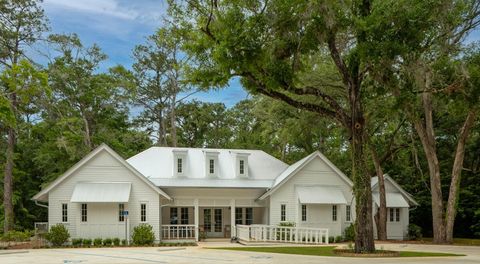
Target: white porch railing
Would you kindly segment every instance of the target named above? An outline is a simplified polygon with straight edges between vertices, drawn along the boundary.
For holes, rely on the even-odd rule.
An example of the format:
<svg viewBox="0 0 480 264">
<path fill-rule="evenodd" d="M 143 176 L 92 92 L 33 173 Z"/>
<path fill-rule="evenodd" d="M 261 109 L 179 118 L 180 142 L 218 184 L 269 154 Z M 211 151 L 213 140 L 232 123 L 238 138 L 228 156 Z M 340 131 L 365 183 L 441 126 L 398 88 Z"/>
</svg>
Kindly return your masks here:
<svg viewBox="0 0 480 264">
<path fill-rule="evenodd" d="M 316 228 L 294 227 L 280 226 L 258 225 L 236 225 L 236 235 L 239 239 L 244 241 L 269 242 L 303 243 L 310 244 L 328 244 L 328 229 L 324 228 Z"/>
<path fill-rule="evenodd" d="M 43 234 L 48 232 L 49 231 L 49 227 L 48 222 L 34 222 L 34 228 L 35 236 L 39 234 Z"/>
<path fill-rule="evenodd" d="M 195 234 L 196 230 L 195 225 L 162 225 L 162 240 L 195 240 L 196 235 Z"/>
</svg>

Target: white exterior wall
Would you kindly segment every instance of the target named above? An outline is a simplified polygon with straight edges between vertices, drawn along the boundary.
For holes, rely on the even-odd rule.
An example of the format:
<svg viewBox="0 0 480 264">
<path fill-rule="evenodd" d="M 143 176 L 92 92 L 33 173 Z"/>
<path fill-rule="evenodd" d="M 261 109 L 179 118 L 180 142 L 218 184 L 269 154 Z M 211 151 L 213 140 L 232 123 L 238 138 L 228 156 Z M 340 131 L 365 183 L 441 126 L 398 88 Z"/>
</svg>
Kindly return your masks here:
<svg viewBox="0 0 480 264">
<path fill-rule="evenodd" d="M 140 203 L 147 203 L 147 223 L 152 225 L 157 240 L 159 237 L 159 230 L 160 218 L 159 205 L 160 199 L 159 194 L 125 167 L 120 162 L 110 155 L 107 151 L 103 150 L 49 192 L 49 201 L 48 218 L 50 226 L 61 223 L 62 217 L 61 204 L 65 202 L 68 203 L 68 221 L 67 226 L 72 238 L 110 238 L 119 233 L 121 239 L 124 237 L 124 223 L 118 222 L 118 203 L 88 203 L 87 223 L 81 222 L 81 203 L 69 203 L 76 183 L 83 181 L 114 181 L 131 182 L 132 184 L 129 203 L 125 205 L 129 213 L 129 217 L 130 235 L 134 227 L 140 224 Z"/>
<path fill-rule="evenodd" d="M 277 225 L 281 222 L 280 209 L 280 204 L 286 204 L 286 222 L 295 222 L 297 226 L 303 226 L 323 228 L 330 228 L 329 235 L 334 236 L 342 235 L 343 230 L 345 226 L 345 206 L 341 205 L 337 205 L 337 222 L 332 221 L 331 211 L 332 205 L 307 205 L 307 222 L 301 222 L 301 206 L 299 202 L 297 193 L 295 189 L 296 186 L 310 186 L 317 185 L 334 186 L 340 188 L 349 204 L 353 199 L 351 187 L 335 172 L 322 160 L 317 157 L 299 171 L 274 192 L 270 195 L 270 225 Z M 352 220 L 355 213 L 352 209 Z"/>
</svg>

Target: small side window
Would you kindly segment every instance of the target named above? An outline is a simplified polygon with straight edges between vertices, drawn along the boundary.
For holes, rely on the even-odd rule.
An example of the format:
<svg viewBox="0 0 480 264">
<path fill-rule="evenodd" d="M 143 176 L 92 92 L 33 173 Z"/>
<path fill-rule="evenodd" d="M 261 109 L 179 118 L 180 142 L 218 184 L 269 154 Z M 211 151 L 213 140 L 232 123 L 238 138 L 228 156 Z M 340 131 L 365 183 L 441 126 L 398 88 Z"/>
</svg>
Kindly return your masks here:
<svg viewBox="0 0 480 264">
<path fill-rule="evenodd" d="M 332 208 L 332 221 L 335 221 L 333 222 L 337 221 L 337 205 L 333 205 Z"/>
</svg>

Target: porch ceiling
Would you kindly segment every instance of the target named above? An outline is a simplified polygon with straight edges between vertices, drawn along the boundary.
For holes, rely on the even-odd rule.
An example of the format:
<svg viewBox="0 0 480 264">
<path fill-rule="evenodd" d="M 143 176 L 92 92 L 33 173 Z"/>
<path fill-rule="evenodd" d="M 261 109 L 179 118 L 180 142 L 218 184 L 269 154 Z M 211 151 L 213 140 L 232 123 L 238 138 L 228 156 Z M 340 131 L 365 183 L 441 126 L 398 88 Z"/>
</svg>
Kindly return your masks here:
<svg viewBox="0 0 480 264">
<path fill-rule="evenodd" d="M 129 201 L 129 199 L 131 188 L 131 182 L 81 182 L 76 184 L 71 198 L 71 202 L 78 203 L 125 203 Z"/>
</svg>

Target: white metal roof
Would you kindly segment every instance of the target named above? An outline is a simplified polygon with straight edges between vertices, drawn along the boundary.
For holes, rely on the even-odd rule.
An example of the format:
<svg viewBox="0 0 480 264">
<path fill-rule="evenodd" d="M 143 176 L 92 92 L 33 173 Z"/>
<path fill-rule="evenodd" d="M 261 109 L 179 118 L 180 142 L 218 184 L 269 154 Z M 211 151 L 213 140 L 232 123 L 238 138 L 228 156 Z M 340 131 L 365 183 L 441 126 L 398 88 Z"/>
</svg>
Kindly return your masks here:
<svg viewBox="0 0 480 264">
<path fill-rule="evenodd" d="M 347 204 L 346 198 L 340 188 L 333 186 L 303 186 L 301 187 L 297 187 L 297 192 L 300 204 Z"/>
<path fill-rule="evenodd" d="M 258 150 L 220 149 L 188 148 L 156 147 L 152 147 L 128 159 L 127 162 L 156 185 L 162 187 L 193 187 L 256 188 L 271 188 L 274 179 L 290 166 L 287 164 L 262 151 Z M 206 167 L 205 152 L 211 153 L 212 152 L 218 153 L 217 176 L 211 177 L 206 175 Z M 248 178 L 238 178 L 235 173 L 236 163 L 236 155 L 241 155 L 248 156 Z M 174 175 L 174 153 L 182 149 L 183 154 L 186 159 L 184 162 L 184 176 L 178 176 Z"/>
<path fill-rule="evenodd" d="M 418 206 L 418 204 L 412 196 L 412 195 L 407 192 L 387 174 L 384 174 L 384 179 L 392 184 L 403 196 L 404 199 L 405 197 L 408 201 L 408 204 Z M 378 184 L 378 177 L 376 176 L 371 178 L 371 186 L 372 190 L 376 190 L 375 189 Z"/>
<path fill-rule="evenodd" d="M 109 202 L 116 203 L 125 203 L 129 201 L 131 186 L 131 182 L 80 182 L 76 184 L 70 201 L 76 203 L 99 203 L 103 202 L 107 203 Z"/>
<path fill-rule="evenodd" d="M 409 207 L 409 205 L 408 203 L 402 195 L 401 193 L 386 193 L 386 206 L 389 207 L 395 207 L 400 208 Z M 374 201 L 379 207 L 380 202 L 379 195 L 378 193 L 374 193 L 373 196 Z"/>
</svg>

